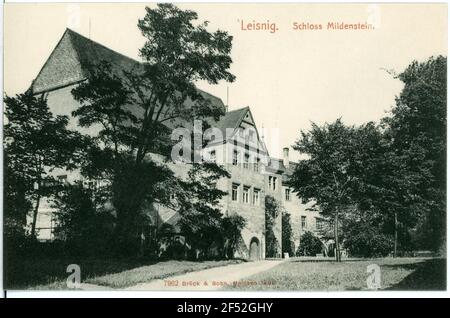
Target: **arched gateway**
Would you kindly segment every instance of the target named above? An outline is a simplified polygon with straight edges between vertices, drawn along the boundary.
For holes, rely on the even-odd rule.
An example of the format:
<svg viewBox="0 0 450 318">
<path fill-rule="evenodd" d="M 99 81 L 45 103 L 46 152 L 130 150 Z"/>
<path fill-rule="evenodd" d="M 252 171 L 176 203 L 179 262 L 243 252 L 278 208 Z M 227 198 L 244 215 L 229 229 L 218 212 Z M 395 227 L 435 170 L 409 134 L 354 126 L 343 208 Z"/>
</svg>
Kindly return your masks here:
<svg viewBox="0 0 450 318">
<path fill-rule="evenodd" d="M 253 237 L 250 242 L 249 255 L 249 259 L 255 261 L 260 260 L 260 245 L 259 240 L 255 237 Z"/>
</svg>

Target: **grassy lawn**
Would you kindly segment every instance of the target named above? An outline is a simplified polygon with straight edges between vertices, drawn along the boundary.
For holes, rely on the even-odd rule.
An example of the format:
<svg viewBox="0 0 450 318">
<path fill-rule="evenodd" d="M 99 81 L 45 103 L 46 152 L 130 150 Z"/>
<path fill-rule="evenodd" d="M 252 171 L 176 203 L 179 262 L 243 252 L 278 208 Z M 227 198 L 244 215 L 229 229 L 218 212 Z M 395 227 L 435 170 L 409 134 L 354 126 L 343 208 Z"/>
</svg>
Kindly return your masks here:
<svg viewBox="0 0 450 318">
<path fill-rule="evenodd" d="M 179 261 L 170 261 L 162 262 L 151 265 L 139 267 L 118 273 L 94 277 L 85 281 L 89 283 L 116 288 L 121 288 L 133 286 L 137 284 L 152 281 L 150 280 L 161 279 L 172 276 L 205 269 L 239 263 L 242 262 L 239 260 L 226 260 L 222 261 L 207 261 L 201 262 Z"/>
<path fill-rule="evenodd" d="M 322 259 L 310 259 L 294 258 L 269 270 L 247 278 L 241 281 L 239 286 L 227 287 L 227 289 L 240 290 L 285 290 L 298 291 L 367 290 L 367 266 L 371 264 L 379 264 L 381 271 L 381 290 L 446 290 L 446 259 L 407 258 L 359 259 L 346 260 L 340 263 Z M 66 280 L 69 274 L 65 272 L 68 264 L 80 264 L 82 282 L 104 286 L 110 288 L 123 288 L 150 281 L 199 270 L 242 262 L 240 260 L 195 262 L 185 261 L 176 261 L 154 262 L 127 259 L 119 260 L 109 260 L 87 259 L 83 260 L 69 259 L 35 259 L 20 260 L 12 264 L 7 264 L 7 273 L 5 282 L 7 289 L 67 289 Z"/>
<path fill-rule="evenodd" d="M 250 277 L 240 282 L 239 286 L 232 287 L 226 289 L 251 290 L 275 290 L 306 291 L 334 291 L 357 290 L 368 290 L 366 281 L 369 275 L 366 271 L 369 264 L 379 264 L 381 271 L 381 289 L 390 290 L 446 290 L 446 259 L 396 258 L 385 258 L 383 259 L 375 259 L 353 260 L 337 263 L 326 260 L 319 261 L 292 259 L 265 272 Z"/>
<path fill-rule="evenodd" d="M 120 288 L 132 286 L 139 283 L 194 271 L 241 262 L 240 260 L 218 261 L 191 262 L 187 261 L 176 261 L 154 262 L 141 260 L 125 259 L 118 260 L 116 259 L 107 260 L 91 259 L 61 259 L 39 258 L 32 258 L 28 259 L 17 259 L 13 262 L 9 261 L 6 265 L 5 285 L 7 289 L 38 289 L 51 290 L 56 289 L 60 290 L 67 289 L 66 280 L 69 275 L 66 271 L 68 264 L 79 264 L 81 272 L 81 282 L 101 285 L 113 288 Z"/>
<path fill-rule="evenodd" d="M 66 280 L 70 273 L 65 272 L 69 264 L 76 264 L 80 266 L 82 282 L 87 278 L 120 272 L 136 267 L 149 264 L 151 262 L 134 259 L 117 259 L 113 260 L 103 259 L 68 258 L 46 257 L 36 257 L 25 258 L 7 258 L 5 265 L 5 287 L 8 289 L 66 289 Z"/>
</svg>

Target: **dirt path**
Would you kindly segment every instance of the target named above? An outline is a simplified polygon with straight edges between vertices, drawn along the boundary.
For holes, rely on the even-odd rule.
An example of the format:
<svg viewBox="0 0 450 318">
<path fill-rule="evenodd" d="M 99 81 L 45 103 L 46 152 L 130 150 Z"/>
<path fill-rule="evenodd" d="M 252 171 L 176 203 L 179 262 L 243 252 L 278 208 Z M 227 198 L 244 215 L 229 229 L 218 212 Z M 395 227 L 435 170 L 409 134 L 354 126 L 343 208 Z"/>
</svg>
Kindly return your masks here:
<svg viewBox="0 0 450 318">
<path fill-rule="evenodd" d="M 181 275 L 171 277 L 164 279 L 151 281 L 147 283 L 143 283 L 126 288 L 126 290 L 150 290 L 173 291 L 181 290 L 200 291 L 208 291 L 221 289 L 226 284 L 231 284 L 234 282 L 267 270 L 276 266 L 284 261 L 272 260 L 262 260 L 264 261 L 250 262 L 212 268 L 195 272 L 188 273 Z"/>
</svg>

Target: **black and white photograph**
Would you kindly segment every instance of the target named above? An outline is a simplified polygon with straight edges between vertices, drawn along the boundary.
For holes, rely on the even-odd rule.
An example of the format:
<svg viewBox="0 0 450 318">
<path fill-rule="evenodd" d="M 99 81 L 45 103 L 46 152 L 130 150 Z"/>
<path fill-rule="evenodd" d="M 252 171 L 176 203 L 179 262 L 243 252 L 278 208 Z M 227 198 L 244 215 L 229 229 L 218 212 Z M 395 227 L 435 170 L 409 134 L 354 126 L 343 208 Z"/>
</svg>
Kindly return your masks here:
<svg viewBox="0 0 450 318">
<path fill-rule="evenodd" d="M 3 3 L 3 145 L 2 168 L 3 288 L 6 296 L 21 292 L 107 292 L 166 291 L 223 293 L 228 292 L 315 292 L 371 294 L 392 292 L 447 292 L 447 89 L 448 3 L 160 3 Z M 259 310 L 271 311 L 270 303 L 260 304 Z"/>
</svg>

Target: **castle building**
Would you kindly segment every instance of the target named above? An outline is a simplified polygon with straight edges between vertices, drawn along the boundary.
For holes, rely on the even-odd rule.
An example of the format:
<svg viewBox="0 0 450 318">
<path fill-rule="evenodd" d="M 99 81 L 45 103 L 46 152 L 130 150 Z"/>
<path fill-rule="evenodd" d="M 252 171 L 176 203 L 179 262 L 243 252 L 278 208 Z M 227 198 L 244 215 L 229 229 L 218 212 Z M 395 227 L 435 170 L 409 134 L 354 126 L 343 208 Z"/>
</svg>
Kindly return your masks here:
<svg viewBox="0 0 450 318">
<path fill-rule="evenodd" d="M 265 197 L 270 195 L 278 201 L 291 216 L 291 223 L 295 248 L 299 245 L 300 236 L 307 231 L 316 231 L 320 226 L 320 213 L 308 209 L 308 205 L 303 204 L 287 183 L 289 176 L 294 170 L 296 164 L 289 160 L 289 148 L 283 148 L 283 159 L 271 158 L 259 133 L 249 107 L 228 111 L 221 99 L 204 92 L 199 92 L 215 106 L 227 110 L 220 119 L 209 123 L 212 128 L 207 135 L 208 142 L 203 151 L 203 157 L 223 165 L 230 174 L 231 178 L 222 178 L 217 183 L 216 187 L 229 193 L 221 199 L 220 205 L 222 212 L 226 215 L 238 214 L 244 217 L 247 223 L 241 234 L 243 243 L 239 252 L 241 257 L 256 260 L 265 258 Z M 31 89 L 34 94 L 44 96 L 52 113 L 56 115 L 65 115 L 70 117 L 69 128 L 91 135 L 98 134 L 98 127 L 80 128 L 71 113 L 80 105 L 72 98 L 71 90 L 89 77 L 89 66 L 106 60 L 115 68 L 130 71 L 142 69 L 141 63 L 114 51 L 67 28 L 32 84 Z M 52 240 L 54 223 L 52 215 L 53 211 L 48 202 L 44 201 L 40 206 L 37 223 L 38 239 L 43 240 Z M 176 225 L 178 218 L 177 212 L 167 207 L 155 204 L 152 210 L 152 218 L 154 226 L 158 227 L 165 223 Z M 54 170 L 55 177 L 62 181 L 71 183 L 83 179 L 78 171 Z M 178 162 L 169 163 L 172 170 L 181 176 L 185 175 L 191 166 Z M 275 221 L 273 230 L 279 244 L 281 244 L 282 223 L 280 214 Z M 158 160 L 159 155 L 153 153 L 152 157 Z"/>
</svg>

